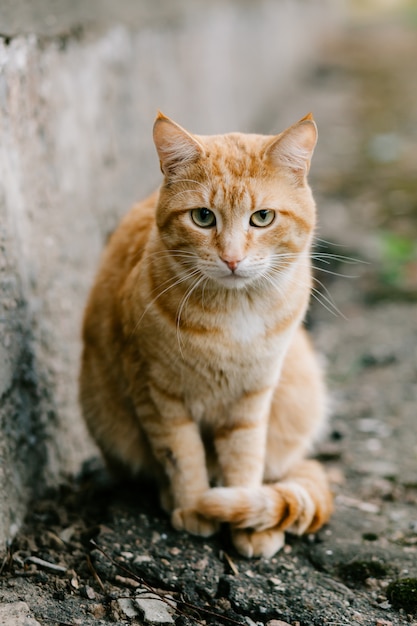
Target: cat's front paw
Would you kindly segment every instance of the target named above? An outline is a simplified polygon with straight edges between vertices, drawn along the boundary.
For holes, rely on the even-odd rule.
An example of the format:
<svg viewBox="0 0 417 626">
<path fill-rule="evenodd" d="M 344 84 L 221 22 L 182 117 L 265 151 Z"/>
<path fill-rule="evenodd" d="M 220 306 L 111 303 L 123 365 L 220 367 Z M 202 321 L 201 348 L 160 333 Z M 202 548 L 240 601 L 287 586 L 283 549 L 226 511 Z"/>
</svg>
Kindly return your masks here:
<svg viewBox="0 0 417 626">
<path fill-rule="evenodd" d="M 285 537 L 284 533 L 276 528 L 272 528 L 261 531 L 231 528 L 232 540 L 237 551 L 243 556 L 247 558 L 258 557 L 270 558 L 284 546 L 285 541 Z"/>
<path fill-rule="evenodd" d="M 199 513 L 194 509 L 180 509 L 178 508 L 173 511 L 171 518 L 171 523 L 176 530 L 185 530 L 191 534 L 204 537 L 208 537 L 217 532 L 219 525 L 217 522 L 208 519 Z"/>
</svg>

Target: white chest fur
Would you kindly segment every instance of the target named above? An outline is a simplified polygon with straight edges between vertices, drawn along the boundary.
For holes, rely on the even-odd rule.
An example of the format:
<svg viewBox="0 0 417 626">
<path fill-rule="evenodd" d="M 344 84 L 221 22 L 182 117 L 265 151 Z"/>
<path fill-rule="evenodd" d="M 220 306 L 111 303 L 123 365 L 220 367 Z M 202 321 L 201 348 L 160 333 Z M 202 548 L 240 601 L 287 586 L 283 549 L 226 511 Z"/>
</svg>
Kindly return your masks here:
<svg viewBox="0 0 417 626">
<path fill-rule="evenodd" d="M 265 322 L 261 312 L 245 304 L 245 305 L 237 309 L 232 315 L 228 316 L 225 322 L 225 330 L 232 340 L 241 343 L 249 343 L 263 336 L 265 332 Z"/>
</svg>

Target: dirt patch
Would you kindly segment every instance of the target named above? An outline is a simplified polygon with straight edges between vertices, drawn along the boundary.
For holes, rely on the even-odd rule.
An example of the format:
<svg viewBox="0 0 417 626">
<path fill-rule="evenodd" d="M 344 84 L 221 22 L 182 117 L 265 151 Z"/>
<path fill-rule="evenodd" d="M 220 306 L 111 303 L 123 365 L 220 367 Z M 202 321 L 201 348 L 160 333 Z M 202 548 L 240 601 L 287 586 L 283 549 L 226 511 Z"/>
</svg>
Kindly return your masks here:
<svg viewBox="0 0 417 626">
<path fill-rule="evenodd" d="M 363 492 L 348 497 L 344 488 L 332 524 L 315 536 L 302 539 L 289 538 L 284 551 L 272 559 L 244 560 L 234 552 L 225 528 L 214 540 L 200 540 L 172 530 L 168 520 L 160 511 L 152 491 L 142 485 L 98 486 L 103 477 L 103 471 L 93 471 L 77 484 L 63 486 L 60 491 L 34 504 L 26 526 L 19 535 L 2 564 L 3 576 L 0 598 L 2 602 L 28 601 L 33 616 L 42 624 L 49 624 L 168 623 L 166 615 L 144 619 L 145 612 L 134 602 L 135 598 L 157 598 L 179 626 L 197 623 L 218 624 L 264 624 L 277 618 L 291 624 L 364 624 L 405 623 L 412 603 L 412 597 L 401 592 L 407 580 L 417 576 L 415 534 L 391 528 L 386 522 L 396 509 L 393 498 L 385 505 L 383 514 L 378 509 L 377 498 L 362 500 Z M 341 472 L 340 462 L 333 460 L 330 469 Z M 395 598 L 396 609 L 391 608 L 388 597 Z"/>
</svg>

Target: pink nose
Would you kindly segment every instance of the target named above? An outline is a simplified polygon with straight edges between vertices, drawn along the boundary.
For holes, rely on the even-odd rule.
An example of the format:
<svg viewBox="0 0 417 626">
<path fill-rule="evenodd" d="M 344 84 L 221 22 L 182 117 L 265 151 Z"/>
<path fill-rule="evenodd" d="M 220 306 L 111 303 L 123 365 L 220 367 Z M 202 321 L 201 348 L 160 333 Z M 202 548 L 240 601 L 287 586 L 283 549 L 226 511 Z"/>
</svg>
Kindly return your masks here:
<svg viewBox="0 0 417 626">
<path fill-rule="evenodd" d="M 234 273 L 238 266 L 241 261 L 241 259 L 229 258 L 222 258 L 222 260 L 233 273 Z"/>
</svg>

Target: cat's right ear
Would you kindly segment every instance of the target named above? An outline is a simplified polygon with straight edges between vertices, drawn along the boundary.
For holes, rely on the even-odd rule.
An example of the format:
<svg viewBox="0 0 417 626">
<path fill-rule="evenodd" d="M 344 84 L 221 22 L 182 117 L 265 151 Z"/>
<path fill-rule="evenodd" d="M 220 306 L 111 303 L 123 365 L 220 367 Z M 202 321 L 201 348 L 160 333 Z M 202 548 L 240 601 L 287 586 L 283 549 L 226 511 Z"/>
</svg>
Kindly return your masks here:
<svg viewBox="0 0 417 626">
<path fill-rule="evenodd" d="M 192 163 L 202 156 L 203 152 L 203 148 L 197 140 L 183 128 L 159 112 L 154 124 L 153 131 L 153 137 L 160 161 L 161 170 L 165 176 L 172 175 L 183 166 Z"/>
<path fill-rule="evenodd" d="M 292 171 L 296 176 L 302 179 L 308 174 L 311 159 L 317 140 L 317 127 L 314 121 L 311 112 L 297 123 L 292 126 L 276 137 L 268 146 L 265 155 L 271 160 L 274 165 L 285 167 Z"/>
</svg>

